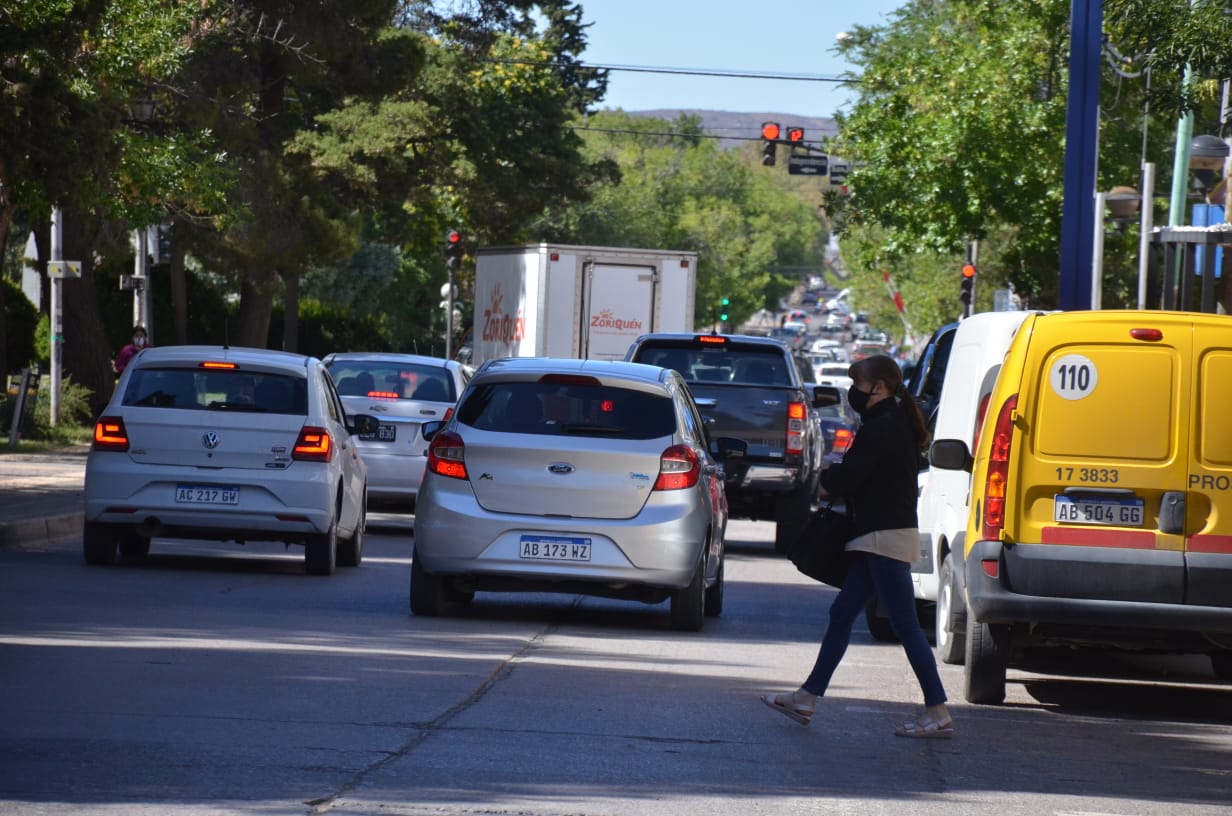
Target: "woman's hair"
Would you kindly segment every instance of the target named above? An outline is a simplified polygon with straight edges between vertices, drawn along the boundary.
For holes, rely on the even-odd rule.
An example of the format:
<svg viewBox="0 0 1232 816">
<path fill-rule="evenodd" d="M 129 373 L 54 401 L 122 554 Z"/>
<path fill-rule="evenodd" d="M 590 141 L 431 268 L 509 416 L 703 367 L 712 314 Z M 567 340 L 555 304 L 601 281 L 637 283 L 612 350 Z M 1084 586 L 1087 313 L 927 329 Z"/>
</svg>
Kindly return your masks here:
<svg viewBox="0 0 1232 816">
<path fill-rule="evenodd" d="M 894 359 L 886 355 L 879 354 L 870 356 L 855 362 L 849 367 L 848 376 L 857 381 L 871 383 L 881 381 L 890 389 L 920 448 L 928 445 L 929 437 L 924 418 L 915 401 L 907 392 L 903 382 L 902 370 Z"/>
</svg>

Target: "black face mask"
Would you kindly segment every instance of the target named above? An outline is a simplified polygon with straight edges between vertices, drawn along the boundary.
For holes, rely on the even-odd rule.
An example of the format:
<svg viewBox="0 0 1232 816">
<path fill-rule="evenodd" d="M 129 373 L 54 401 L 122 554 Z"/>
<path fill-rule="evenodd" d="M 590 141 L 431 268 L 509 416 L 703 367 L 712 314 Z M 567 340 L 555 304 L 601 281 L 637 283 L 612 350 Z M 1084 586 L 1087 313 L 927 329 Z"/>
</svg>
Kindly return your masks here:
<svg viewBox="0 0 1232 816">
<path fill-rule="evenodd" d="M 859 414 L 863 414 L 866 409 L 872 392 L 861 391 L 853 385 L 848 389 L 848 400 L 853 410 Z"/>
</svg>

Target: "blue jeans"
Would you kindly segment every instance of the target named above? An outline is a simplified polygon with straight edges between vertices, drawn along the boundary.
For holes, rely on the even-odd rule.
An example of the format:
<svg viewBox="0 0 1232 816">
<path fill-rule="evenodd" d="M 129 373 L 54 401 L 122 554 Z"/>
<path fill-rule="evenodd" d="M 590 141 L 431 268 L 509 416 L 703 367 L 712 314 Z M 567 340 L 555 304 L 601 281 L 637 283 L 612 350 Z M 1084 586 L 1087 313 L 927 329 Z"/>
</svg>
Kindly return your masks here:
<svg viewBox="0 0 1232 816">
<path fill-rule="evenodd" d="M 938 672 L 934 655 L 918 620 L 909 563 L 865 552 L 854 552 L 850 572 L 829 611 L 829 623 L 814 666 L 802 687 L 807 692 L 820 696 L 824 695 L 833 674 L 847 649 L 853 624 L 875 593 L 887 611 L 891 626 L 900 640 L 923 691 L 925 706 L 945 703 L 947 698 Z"/>
</svg>

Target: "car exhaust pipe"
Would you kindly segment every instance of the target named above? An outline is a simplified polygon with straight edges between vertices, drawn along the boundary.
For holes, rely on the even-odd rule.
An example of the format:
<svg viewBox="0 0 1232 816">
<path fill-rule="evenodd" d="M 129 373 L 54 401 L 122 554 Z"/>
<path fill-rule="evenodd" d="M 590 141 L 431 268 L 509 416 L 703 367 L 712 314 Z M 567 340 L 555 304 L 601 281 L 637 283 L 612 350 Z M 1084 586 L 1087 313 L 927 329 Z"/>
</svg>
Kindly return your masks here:
<svg viewBox="0 0 1232 816">
<path fill-rule="evenodd" d="M 156 537 L 161 534 L 163 526 L 159 518 L 151 516 L 147 518 L 137 526 L 136 530 L 137 534 L 143 537 L 150 538 Z"/>
</svg>

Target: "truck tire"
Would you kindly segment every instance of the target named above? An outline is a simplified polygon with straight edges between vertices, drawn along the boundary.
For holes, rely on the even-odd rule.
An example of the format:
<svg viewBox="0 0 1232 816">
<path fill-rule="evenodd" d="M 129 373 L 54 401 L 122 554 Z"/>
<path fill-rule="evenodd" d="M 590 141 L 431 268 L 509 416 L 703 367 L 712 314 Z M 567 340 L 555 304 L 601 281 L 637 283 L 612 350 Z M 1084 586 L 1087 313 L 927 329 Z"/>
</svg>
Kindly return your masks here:
<svg viewBox="0 0 1232 816">
<path fill-rule="evenodd" d="M 436 617 L 442 615 L 445 609 L 447 592 L 444 579 L 429 573 L 422 567 L 419 559 L 413 555 L 409 589 L 410 609 L 414 615 L 424 617 Z"/>
<path fill-rule="evenodd" d="M 1004 702 L 1006 691 L 1006 677 L 1009 640 L 1008 626 L 977 623 L 972 615 L 967 615 L 964 678 L 965 699 L 972 704 L 999 705 Z"/>
<path fill-rule="evenodd" d="M 699 631 L 703 626 L 705 610 L 704 571 L 704 561 L 699 563 L 688 586 L 682 589 L 672 591 L 670 597 L 670 622 L 673 629 L 680 631 Z"/>
<path fill-rule="evenodd" d="M 950 553 L 945 553 L 939 573 L 938 596 L 936 606 L 935 640 L 938 657 L 944 663 L 953 665 L 962 664 L 965 656 L 966 630 L 966 616 L 953 567 L 953 559 Z"/>
</svg>

